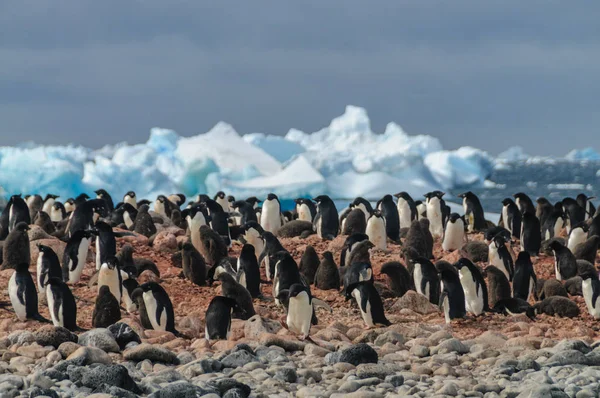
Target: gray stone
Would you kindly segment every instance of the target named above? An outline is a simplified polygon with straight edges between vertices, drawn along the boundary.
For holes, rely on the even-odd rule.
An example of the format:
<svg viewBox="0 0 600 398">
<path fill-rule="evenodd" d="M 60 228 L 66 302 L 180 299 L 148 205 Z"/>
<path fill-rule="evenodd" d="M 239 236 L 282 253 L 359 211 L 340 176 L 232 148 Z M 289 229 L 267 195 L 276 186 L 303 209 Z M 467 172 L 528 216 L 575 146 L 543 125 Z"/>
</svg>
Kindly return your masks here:
<svg viewBox="0 0 600 398">
<path fill-rule="evenodd" d="M 58 327 L 47 325 L 43 326 L 34 332 L 35 341 L 41 346 L 52 346 L 58 348 L 62 343 L 67 342 L 77 342 L 78 337 L 67 329 L 63 327 Z"/>
<path fill-rule="evenodd" d="M 169 364 L 177 364 L 178 360 L 176 354 L 169 350 L 159 345 L 155 345 L 144 343 L 128 349 L 123 352 L 124 359 L 136 362 L 142 361 L 147 359 L 153 362 L 157 362 Z"/>
<path fill-rule="evenodd" d="M 89 347 L 95 347 L 100 349 L 106 352 L 120 352 L 120 348 L 112 333 L 108 329 L 102 328 L 96 328 L 81 334 L 78 339 L 78 344 Z"/>
<path fill-rule="evenodd" d="M 197 397 L 206 395 L 212 393 L 216 393 L 216 391 L 211 390 L 200 387 L 185 381 L 176 382 L 163 387 L 159 390 L 148 396 L 151 398 L 180 398 Z"/>
<path fill-rule="evenodd" d="M 579 364 L 586 365 L 588 362 L 587 357 L 579 350 L 570 349 L 568 350 L 561 351 L 551 356 L 545 364 L 545 366 L 561 366 L 575 364 Z"/>
<path fill-rule="evenodd" d="M 385 379 L 385 377 L 390 375 L 394 373 L 395 367 L 388 364 L 359 364 L 356 369 L 356 376 L 362 379 L 374 377 L 381 379 Z"/>
<path fill-rule="evenodd" d="M 35 341 L 35 337 L 33 333 L 29 331 L 25 330 L 18 330 L 20 331 L 11 332 L 13 333 L 9 334 L 8 339 L 9 340 L 11 345 L 21 345 Z"/>
<path fill-rule="evenodd" d="M 247 364 L 247 363 L 254 362 L 258 360 L 256 356 L 252 354 L 245 350 L 241 350 L 232 353 L 221 359 L 221 364 L 226 368 L 234 368 L 241 367 Z"/>
<path fill-rule="evenodd" d="M 291 368 L 282 368 L 278 370 L 277 370 L 275 374 L 275 378 L 282 381 L 289 383 L 295 383 L 297 379 L 297 374 L 295 369 Z"/>
<path fill-rule="evenodd" d="M 378 354 L 374 349 L 367 344 L 362 343 L 360 344 L 356 344 L 341 351 L 329 354 L 325 358 L 326 364 L 331 365 L 340 362 L 345 362 L 356 366 L 362 363 L 378 363 Z"/>
<path fill-rule="evenodd" d="M 12 386 L 17 389 L 21 389 L 23 387 L 24 383 L 23 377 L 15 375 L 7 374 L 0 374 L 0 384 L 2 384 L 6 383 Z"/>
<path fill-rule="evenodd" d="M 141 391 L 129 374 L 127 368 L 121 365 L 100 365 L 83 374 L 81 381 L 84 386 L 95 389 L 101 386 L 102 384 L 106 384 L 114 386 L 139 394 Z"/>
<path fill-rule="evenodd" d="M 345 382 L 339 387 L 338 391 L 341 392 L 350 393 L 354 392 L 359 389 L 361 385 L 355 381 L 350 380 Z"/>
<path fill-rule="evenodd" d="M 415 345 L 410 348 L 409 352 L 413 355 L 414 355 L 420 358 L 426 357 L 430 355 L 430 351 L 429 348 L 421 345 Z"/>
<path fill-rule="evenodd" d="M 468 347 L 459 340 L 454 338 L 452 338 L 442 342 L 437 346 L 432 348 L 431 351 L 432 354 L 438 354 L 436 353 L 443 354 L 453 352 L 460 354 L 465 354 L 470 351 Z"/>
<path fill-rule="evenodd" d="M 406 340 L 404 336 L 396 331 L 390 330 L 380 335 L 375 339 L 374 344 L 377 346 L 382 346 L 387 343 L 394 344 L 404 344 Z"/>
<path fill-rule="evenodd" d="M 386 376 L 385 380 L 388 384 L 389 383 L 395 387 L 399 387 L 403 385 L 404 383 L 404 377 L 401 375 L 392 375 L 387 377 Z"/>
</svg>

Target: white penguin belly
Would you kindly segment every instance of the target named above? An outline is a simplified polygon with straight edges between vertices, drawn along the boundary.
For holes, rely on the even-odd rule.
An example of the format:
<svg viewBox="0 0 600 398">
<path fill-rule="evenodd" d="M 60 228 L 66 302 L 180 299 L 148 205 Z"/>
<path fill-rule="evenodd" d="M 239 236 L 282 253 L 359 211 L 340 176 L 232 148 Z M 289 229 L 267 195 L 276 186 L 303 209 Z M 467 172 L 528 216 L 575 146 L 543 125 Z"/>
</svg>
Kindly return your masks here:
<svg viewBox="0 0 600 398">
<path fill-rule="evenodd" d="M 50 214 L 52 211 L 53 206 L 55 202 L 55 199 L 49 199 L 44 202 L 42 209 L 45 213 Z"/>
<path fill-rule="evenodd" d="M 577 229 L 574 229 L 569 237 L 568 244 L 568 248 L 573 252 L 578 245 L 584 242 L 587 238 L 587 234 L 580 228 L 575 228 Z"/>
<path fill-rule="evenodd" d="M 64 326 L 63 325 L 62 303 L 58 309 L 58 313 L 55 313 L 55 305 L 54 296 L 52 292 L 52 289 L 48 288 L 47 291 L 47 303 L 51 318 L 54 326 Z"/>
<path fill-rule="evenodd" d="M 318 237 L 322 239 L 323 238 L 322 229 L 322 214 L 318 219 L 316 225 L 316 230 Z M 345 220 L 344 221 L 345 223 Z"/>
<path fill-rule="evenodd" d="M 69 261 L 69 283 L 75 283 L 79 282 L 82 273 L 85 266 L 90 243 L 90 239 L 82 238 L 78 249 L 77 256 L 78 261 L 77 266 L 74 271 L 71 271 L 71 261 Z"/>
<path fill-rule="evenodd" d="M 558 218 L 555 223 L 554 228 L 554 236 L 558 236 L 561 230 L 564 228 L 565 224 L 563 218 Z"/>
<path fill-rule="evenodd" d="M 25 321 L 27 318 L 26 307 L 26 303 L 27 303 L 25 294 L 23 295 L 24 301 L 23 305 L 19 300 L 18 295 L 18 286 L 16 282 L 16 272 L 14 272 L 9 281 L 8 288 L 9 297 L 14 310 L 17 317 L 20 321 Z"/>
<path fill-rule="evenodd" d="M 448 222 L 446 226 L 446 230 L 444 235 L 444 239 L 442 245 L 443 250 L 448 251 L 452 251 L 457 250 L 461 248 L 464 241 L 464 227 L 463 223 L 457 220 L 455 223 Z"/>
<path fill-rule="evenodd" d="M 136 210 L 137 208 L 137 204 L 136 199 L 128 195 L 127 194 L 124 198 L 124 202 L 127 203 L 128 203 L 134 207 Z"/>
<path fill-rule="evenodd" d="M 510 226 L 508 220 L 508 206 L 503 206 L 502 213 L 502 215 L 503 227 L 511 232 L 511 234 L 513 233 L 511 224 Z"/>
<path fill-rule="evenodd" d="M 423 277 L 422 272 L 421 265 L 415 262 L 414 267 L 414 271 L 413 271 L 415 287 L 417 292 L 422 295 L 425 295 L 421 287 L 421 285 Z"/>
<path fill-rule="evenodd" d="M 167 217 L 164 204 L 158 200 L 156 200 L 154 204 L 154 212 L 162 216 Z"/>
<path fill-rule="evenodd" d="M 443 301 L 442 305 L 444 312 L 445 321 L 448 325 L 451 321 L 450 314 L 450 308 L 449 299 L 447 295 L 445 295 Z"/>
<path fill-rule="evenodd" d="M 166 329 L 167 319 L 166 310 L 164 307 L 157 319 L 156 313 L 158 305 L 151 291 L 143 293 L 144 304 L 145 304 L 149 320 L 154 330 L 158 330 L 165 331 Z"/>
<path fill-rule="evenodd" d="M 308 294 L 305 292 L 301 292 L 295 297 L 290 297 L 287 319 L 287 323 L 289 330 L 304 337 L 309 335 L 313 310 L 313 308 L 309 300 Z"/>
<path fill-rule="evenodd" d="M 374 323 L 373 321 L 370 302 L 367 300 L 366 308 L 364 312 L 361 306 L 362 299 L 360 291 L 358 289 L 354 289 L 352 292 L 352 296 L 355 298 L 359 308 L 361 312 L 361 315 L 365 323 L 369 328 L 374 327 Z"/>
<path fill-rule="evenodd" d="M 560 281 L 562 280 L 562 276 L 560 272 L 559 266 L 558 265 L 558 261 L 556 257 L 555 258 L 555 273 L 556 279 Z"/>
<path fill-rule="evenodd" d="M 592 302 L 593 296 L 592 279 L 588 278 L 582 282 L 582 291 L 588 311 L 594 319 L 600 319 L 600 297 L 597 298 L 596 303 Z M 595 309 L 593 305 L 593 304 L 595 304 Z"/>
<path fill-rule="evenodd" d="M 281 226 L 281 221 L 279 203 L 275 200 L 268 200 L 264 202 L 262 209 L 260 220 L 260 224 L 264 230 L 276 234 Z"/>
<path fill-rule="evenodd" d="M 411 217 L 411 212 L 410 208 L 408 204 L 404 199 L 400 198 L 398 201 L 397 209 L 398 209 L 399 216 L 400 228 L 409 228 L 412 222 Z"/>
<path fill-rule="evenodd" d="M 103 265 L 100 270 L 99 274 L 98 283 L 98 291 L 102 286 L 107 285 L 110 291 L 120 304 L 121 298 L 121 287 L 118 275 L 119 270 L 115 268 L 116 269 L 109 269 L 107 265 Z"/>
<path fill-rule="evenodd" d="M 102 266 L 101 261 L 101 254 L 100 241 L 99 237 L 96 237 L 95 247 L 96 249 L 95 257 L 96 263 L 96 270 L 100 270 L 101 266 Z"/>
<path fill-rule="evenodd" d="M 137 309 L 137 304 L 133 302 L 133 301 L 129 295 L 129 293 L 123 286 L 123 293 L 122 297 L 125 309 L 126 309 L 128 313 L 132 313 L 136 311 Z"/>
<path fill-rule="evenodd" d="M 426 206 L 427 210 L 427 217 L 430 221 L 430 231 L 434 238 L 442 236 L 443 232 L 442 215 L 441 211 L 440 202 L 437 198 L 433 198 L 429 200 Z"/>
<path fill-rule="evenodd" d="M 129 230 L 133 225 L 133 221 L 128 211 L 124 211 L 123 215 L 123 219 L 126 226 Z"/>
<path fill-rule="evenodd" d="M 467 310 L 475 315 L 482 314 L 484 306 L 481 287 L 478 288 L 476 284 L 470 271 L 464 271 L 464 268 L 459 271 L 460 280 L 465 294 L 465 303 Z"/>
<path fill-rule="evenodd" d="M 301 205 L 297 207 L 298 219 L 299 220 L 305 221 L 312 222 L 312 218 L 311 213 L 309 207 L 305 204 L 301 204 Z"/>
<path fill-rule="evenodd" d="M 62 215 L 62 211 L 57 209 L 53 207 L 50 212 L 50 218 L 52 222 L 58 222 L 62 221 L 63 217 Z"/>
<path fill-rule="evenodd" d="M 366 228 L 366 233 L 370 241 L 374 244 L 377 249 L 384 250 L 387 248 L 387 239 L 384 220 L 383 218 L 374 216 L 369 219 Z"/>
<path fill-rule="evenodd" d="M 37 259 L 36 268 L 36 277 L 38 284 L 38 289 L 40 293 L 44 293 L 46 288 L 45 284 L 47 276 L 44 279 L 42 276 L 43 254 L 44 253 L 40 251 Z"/>
</svg>

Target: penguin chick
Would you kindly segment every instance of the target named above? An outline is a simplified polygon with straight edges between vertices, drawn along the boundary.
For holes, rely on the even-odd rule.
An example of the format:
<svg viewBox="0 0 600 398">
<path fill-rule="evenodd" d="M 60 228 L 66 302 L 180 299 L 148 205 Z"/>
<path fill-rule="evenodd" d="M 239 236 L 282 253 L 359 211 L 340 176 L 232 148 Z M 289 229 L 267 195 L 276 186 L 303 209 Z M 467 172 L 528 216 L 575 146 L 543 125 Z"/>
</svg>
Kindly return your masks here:
<svg viewBox="0 0 600 398">
<path fill-rule="evenodd" d="M 340 279 L 339 272 L 334 260 L 333 255 L 330 251 L 323 252 L 323 258 L 319 266 L 315 275 L 314 282 L 315 286 L 319 289 L 324 290 L 331 290 L 329 289 L 340 290 Z"/>
<path fill-rule="evenodd" d="M 227 245 L 226 245 L 221 236 L 206 225 L 202 225 L 200 228 L 200 237 L 201 243 L 199 252 L 205 259 L 206 263 L 212 266 L 220 263 L 223 258 L 227 257 L 228 251 Z"/>
<path fill-rule="evenodd" d="M 209 341 L 220 340 L 226 340 L 229 338 L 231 329 L 231 320 L 232 312 L 237 309 L 237 301 L 231 298 L 220 296 L 216 296 L 211 301 L 207 309 L 205 317 L 205 339 Z"/>
<path fill-rule="evenodd" d="M 557 296 L 545 298 L 542 302 L 535 303 L 534 307 L 536 314 L 546 314 L 550 316 L 556 316 L 568 318 L 574 318 L 579 316 L 580 312 L 579 308 L 576 303 L 565 297 Z"/>
<path fill-rule="evenodd" d="M 585 241 L 577 245 L 574 250 L 573 254 L 577 260 L 586 260 L 595 264 L 597 252 L 600 244 L 600 236 L 591 236 Z"/>
<path fill-rule="evenodd" d="M 234 277 L 227 273 L 220 273 L 217 278 L 221 283 L 221 291 L 223 296 L 235 299 L 239 307 L 239 311 L 234 311 L 232 316 L 239 319 L 246 320 L 255 315 L 255 312 L 252 301 L 252 297 L 248 290 L 234 279 Z"/>
<path fill-rule="evenodd" d="M 92 316 L 92 326 L 95 328 L 105 328 L 119 321 L 121 318 L 120 308 L 119 303 L 115 297 L 111 292 L 108 286 L 104 285 L 100 289 L 97 296 Z"/>
<path fill-rule="evenodd" d="M 366 230 L 367 222 L 365 219 L 364 212 L 357 208 L 353 208 L 355 209 L 350 210 L 342 223 L 343 227 L 342 234 L 345 235 L 352 235 L 358 233 L 364 234 Z"/>
<path fill-rule="evenodd" d="M 300 273 L 302 274 L 309 284 L 313 284 L 315 280 L 315 276 L 320 265 L 320 261 L 318 256 L 315 250 L 311 245 L 307 245 L 300 262 Z"/>
<path fill-rule="evenodd" d="M 497 303 L 503 300 L 511 298 L 511 288 L 510 283 L 505 274 L 495 266 L 489 265 L 485 270 L 487 277 L 488 281 L 488 285 L 489 301 L 491 307 L 495 307 L 496 303 Z"/>
<path fill-rule="evenodd" d="M 30 264 L 30 244 L 27 231 L 30 229 L 27 223 L 20 221 L 8 235 L 5 240 L 3 245 L 2 256 L 3 256 L 1 270 L 15 268 L 22 263 Z"/>
<path fill-rule="evenodd" d="M 133 227 L 134 232 L 138 233 L 145 236 L 149 238 L 157 233 L 157 230 L 151 215 L 149 213 L 149 206 L 145 204 L 139 207 L 138 210 Z"/>
<path fill-rule="evenodd" d="M 206 285 L 206 265 L 203 257 L 194 247 L 191 243 L 184 243 L 181 250 L 183 274 L 186 279 L 199 286 L 203 286 Z"/>
<path fill-rule="evenodd" d="M 391 261 L 382 265 L 380 273 L 388 276 L 388 284 L 396 297 L 401 297 L 409 290 L 414 289 L 414 284 L 411 276 L 406 268 L 399 262 Z"/>
</svg>

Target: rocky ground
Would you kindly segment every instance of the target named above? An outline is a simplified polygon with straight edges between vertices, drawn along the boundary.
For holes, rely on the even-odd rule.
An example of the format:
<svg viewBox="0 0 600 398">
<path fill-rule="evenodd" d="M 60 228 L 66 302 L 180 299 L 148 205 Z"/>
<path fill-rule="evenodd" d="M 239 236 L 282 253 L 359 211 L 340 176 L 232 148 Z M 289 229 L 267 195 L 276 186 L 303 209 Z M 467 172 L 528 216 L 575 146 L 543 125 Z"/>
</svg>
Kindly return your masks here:
<svg viewBox="0 0 600 398">
<path fill-rule="evenodd" d="M 279 318 L 285 314 L 272 301 L 270 285 L 263 285 L 264 300 L 255 300 L 256 316 L 246 321 L 234 320 L 231 339 L 210 344 L 204 338 L 204 314 L 209 302 L 219 291 L 219 286 L 199 287 L 179 277 L 181 270 L 171 265 L 171 255 L 176 251 L 177 241 L 185 238 L 179 230 L 167 229 L 151 248 L 142 236 L 118 238 L 119 246 L 127 242 L 134 246 L 136 256 L 154 259 L 161 272 L 160 282 L 168 292 L 175 307 L 176 326 L 186 337 L 176 338 L 172 333 L 143 330 L 136 316 L 124 315 L 122 322 L 108 329 L 93 329 L 78 336 L 63 329 L 35 322 L 18 322 L 9 304 L 0 310 L 0 396 L 112 396 L 126 397 L 140 395 L 159 397 L 209 396 L 214 397 L 280 396 L 317 397 L 449 396 L 496 397 L 600 397 L 600 344 L 596 344 L 600 325 L 588 315 L 582 297 L 571 297 L 581 308 L 581 317 L 568 319 L 539 315 L 534 322 L 525 316 L 510 317 L 494 314 L 472 317 L 446 325 L 441 312 L 413 291 L 400 298 L 384 299 L 387 316 L 394 325 L 385 328 L 366 330 L 356 305 L 343 299 L 336 290 L 321 291 L 313 287 L 313 294 L 329 303 L 333 309 L 333 314 L 318 310 L 319 324 L 310 330 L 314 342 L 300 341 L 280 325 Z M 96 288 L 86 286 L 95 268 L 91 257 L 82 282 L 72 289 L 78 300 L 78 324 L 84 328 L 90 328 Z M 344 237 L 325 243 L 312 235 L 309 239 L 291 238 L 280 240 L 298 261 L 308 243 L 320 253 L 330 249 L 337 261 Z M 400 260 L 400 246 L 390 244 L 386 252 L 373 252 L 372 259 L 377 282 L 386 285 L 385 275 L 379 275 L 380 266 L 387 261 Z M 534 261 L 538 278 L 553 278 L 553 258 L 541 255 Z M 32 234 L 32 259 L 37 257 L 35 242 L 53 246 L 61 258 L 62 243 L 44 237 L 33 229 Z M 457 260 L 458 253 L 443 254 L 436 242 L 435 259 Z M 0 271 L 0 284 L 5 292 L 12 270 Z M 157 278 L 145 271 L 139 282 Z M 40 313 L 49 318 L 46 306 L 40 303 Z M 242 247 L 234 245 L 231 255 L 236 255 Z M 4 293 L 0 300 L 7 302 L 9 297 Z M 483 239 L 479 234 L 470 239 Z"/>
</svg>

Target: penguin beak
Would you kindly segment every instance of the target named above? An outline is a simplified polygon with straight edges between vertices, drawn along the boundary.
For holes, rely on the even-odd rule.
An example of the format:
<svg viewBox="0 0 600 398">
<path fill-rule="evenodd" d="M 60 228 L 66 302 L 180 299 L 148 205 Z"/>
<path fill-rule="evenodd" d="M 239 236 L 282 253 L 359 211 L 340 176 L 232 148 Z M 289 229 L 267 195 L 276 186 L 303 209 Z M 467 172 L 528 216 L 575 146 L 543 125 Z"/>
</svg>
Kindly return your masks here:
<svg viewBox="0 0 600 398">
<path fill-rule="evenodd" d="M 595 196 L 592 196 L 587 198 L 589 200 L 596 199 L 596 197 Z"/>
</svg>

